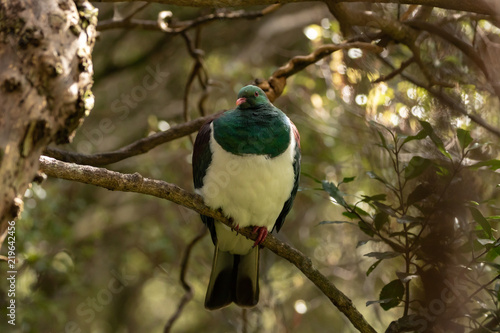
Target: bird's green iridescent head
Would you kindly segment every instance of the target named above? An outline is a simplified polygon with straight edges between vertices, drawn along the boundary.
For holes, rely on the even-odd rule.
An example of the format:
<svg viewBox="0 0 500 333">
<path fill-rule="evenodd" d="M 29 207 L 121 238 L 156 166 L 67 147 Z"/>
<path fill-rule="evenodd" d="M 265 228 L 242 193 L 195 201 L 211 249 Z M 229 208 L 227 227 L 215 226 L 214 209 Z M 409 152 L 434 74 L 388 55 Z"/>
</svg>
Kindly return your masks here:
<svg viewBox="0 0 500 333">
<path fill-rule="evenodd" d="M 247 85 L 240 90 L 238 94 L 236 103 L 238 108 L 243 109 L 253 108 L 259 106 L 269 104 L 270 102 L 265 93 L 262 89 L 256 86 L 252 85 Z"/>
</svg>

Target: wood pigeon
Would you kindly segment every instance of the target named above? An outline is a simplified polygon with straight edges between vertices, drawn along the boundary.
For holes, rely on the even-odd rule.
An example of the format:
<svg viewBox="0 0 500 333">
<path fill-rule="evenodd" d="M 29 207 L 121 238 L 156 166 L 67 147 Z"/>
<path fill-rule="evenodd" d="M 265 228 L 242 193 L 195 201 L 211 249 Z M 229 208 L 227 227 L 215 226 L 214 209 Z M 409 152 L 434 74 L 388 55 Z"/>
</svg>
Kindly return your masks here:
<svg viewBox="0 0 500 333">
<path fill-rule="evenodd" d="M 235 223 L 232 229 L 208 216 L 200 216 L 209 229 L 215 248 L 212 270 L 205 301 L 205 308 L 212 310 L 226 306 L 233 302 L 242 307 L 250 307 L 258 304 L 259 294 L 258 274 L 259 270 L 259 246 L 274 227 L 278 232 L 290 210 L 298 188 L 300 168 L 300 138 L 296 127 L 285 114 L 271 103 L 262 89 L 256 86 L 249 85 L 242 88 L 238 94 L 235 109 L 224 112 L 217 118 L 204 124 L 199 131 L 194 144 L 192 165 L 195 191 L 203 196 L 205 204 L 213 209 L 219 209 Z M 259 234 L 255 242 L 239 234 L 239 228 L 254 226 L 253 232 Z"/>
</svg>

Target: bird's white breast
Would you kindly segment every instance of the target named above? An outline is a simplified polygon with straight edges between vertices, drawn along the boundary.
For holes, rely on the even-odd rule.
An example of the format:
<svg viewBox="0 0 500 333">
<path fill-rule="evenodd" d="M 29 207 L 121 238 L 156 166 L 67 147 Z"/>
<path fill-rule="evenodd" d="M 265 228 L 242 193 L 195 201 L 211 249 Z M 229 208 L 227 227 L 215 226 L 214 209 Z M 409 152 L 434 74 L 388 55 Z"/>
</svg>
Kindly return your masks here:
<svg viewBox="0 0 500 333">
<path fill-rule="evenodd" d="M 282 209 L 285 202 L 290 196 L 294 183 L 294 173 L 293 164 L 296 144 L 293 134 L 291 134 L 291 143 L 285 152 L 275 158 L 269 158 L 263 155 L 235 155 L 224 150 L 216 141 L 213 136 L 213 123 L 212 126 L 210 146 L 212 153 L 212 160 L 203 181 L 204 186 L 196 191 L 203 196 L 206 205 L 214 209 L 221 208 L 226 215 L 233 218 L 235 224 L 241 228 L 249 226 L 263 226 L 271 230 Z M 221 223 L 215 222 L 219 248 L 224 251 L 228 251 L 237 254 L 245 254 L 249 252 L 253 243 Z"/>
</svg>

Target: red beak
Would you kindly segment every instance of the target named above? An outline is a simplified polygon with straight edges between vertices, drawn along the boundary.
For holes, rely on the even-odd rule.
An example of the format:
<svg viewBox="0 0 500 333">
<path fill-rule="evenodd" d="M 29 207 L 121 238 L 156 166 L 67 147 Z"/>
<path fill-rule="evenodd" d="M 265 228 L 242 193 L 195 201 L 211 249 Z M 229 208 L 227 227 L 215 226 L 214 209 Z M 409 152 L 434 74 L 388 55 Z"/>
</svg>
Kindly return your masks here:
<svg viewBox="0 0 500 333">
<path fill-rule="evenodd" d="M 242 97 L 240 98 L 238 98 L 236 102 L 237 107 L 238 106 L 246 102 L 246 98 Z"/>
</svg>

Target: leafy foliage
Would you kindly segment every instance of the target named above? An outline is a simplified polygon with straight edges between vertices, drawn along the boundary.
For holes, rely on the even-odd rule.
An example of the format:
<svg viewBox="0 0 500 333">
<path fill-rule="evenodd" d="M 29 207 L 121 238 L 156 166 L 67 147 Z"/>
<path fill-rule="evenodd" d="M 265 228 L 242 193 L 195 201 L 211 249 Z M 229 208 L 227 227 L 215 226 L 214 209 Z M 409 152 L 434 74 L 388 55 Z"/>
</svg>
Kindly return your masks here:
<svg viewBox="0 0 500 333">
<path fill-rule="evenodd" d="M 364 195 L 349 204 L 345 199 L 348 195 L 336 185 L 331 182 L 324 188 L 333 199 L 345 209 L 345 215 L 358 222 L 359 229 L 372 239 L 382 241 L 390 251 L 370 252 L 364 255 L 376 259 L 366 271 L 367 276 L 374 273 L 382 262 L 399 259 L 392 274 L 399 277 L 383 285 L 377 301 L 367 301 L 367 305 L 378 304 L 386 311 L 402 304 L 403 310 L 402 317 L 398 320 L 413 330 L 424 331 L 432 327 L 448 327 L 457 326 L 472 327 L 490 324 L 496 317 L 499 310 L 498 295 L 500 267 L 495 261 L 499 254 L 500 236 L 491 224 L 492 219 L 484 216 L 478 206 L 483 206 L 472 200 L 482 201 L 486 199 L 467 193 L 470 182 L 475 176 L 469 172 L 465 161 L 473 149 L 473 139 L 469 131 L 458 128 L 455 133 L 456 142 L 448 152 L 443 142 L 429 122 L 420 121 L 422 128 L 417 134 L 408 136 L 398 134 L 384 126 L 371 123 L 380 140 L 378 145 L 392 165 L 391 182 L 371 171 L 367 172 L 368 177 L 382 184 L 388 193 L 371 196 Z M 454 288 L 460 288 L 464 303 L 454 303 L 451 299 L 443 299 L 444 293 L 455 292 Z M 473 164 L 477 171 L 477 166 L 488 167 L 495 165 L 496 160 L 488 160 Z M 483 316 L 491 319 L 479 322 L 479 317 L 466 314 L 478 312 Z M 361 214 L 358 206 L 363 202 L 370 207 Z M 422 317 L 429 309 L 433 314 L 432 320 Z M 434 310 L 436 302 L 440 302 L 442 309 Z M 481 303 L 469 304 L 472 299 L 480 299 Z M 421 146 L 427 147 L 427 151 L 420 151 Z M 461 191 L 458 197 L 454 191 Z M 442 286 L 432 289 L 432 285 Z M 493 269 L 484 269 L 485 265 Z"/>
</svg>

